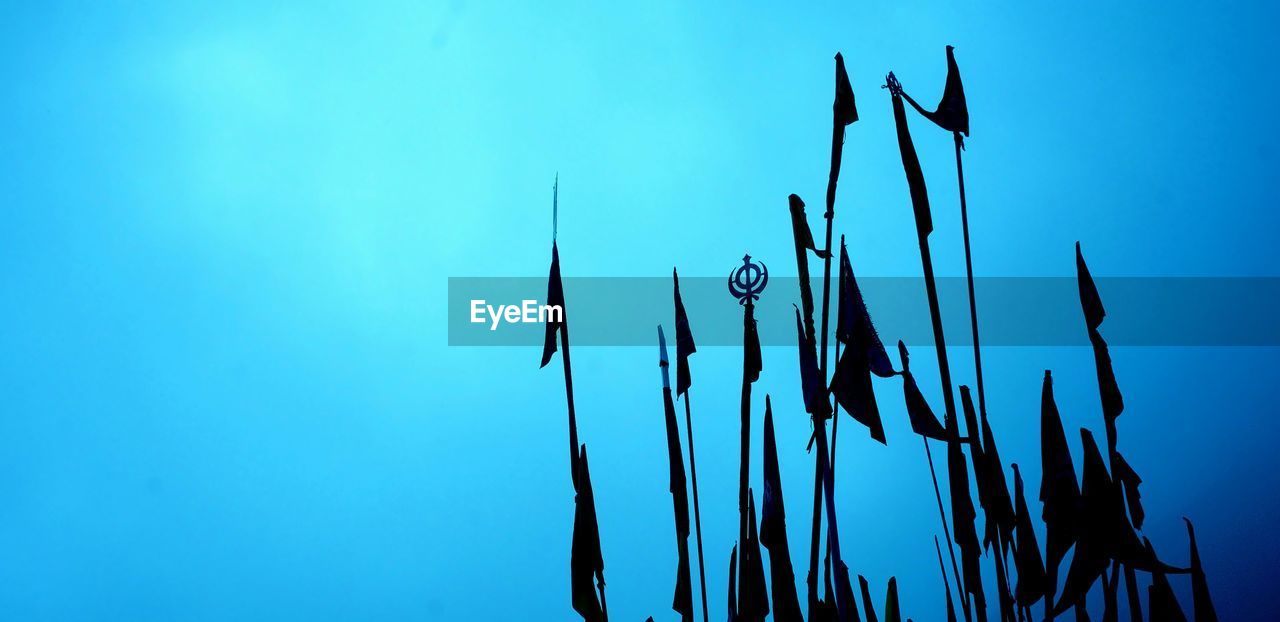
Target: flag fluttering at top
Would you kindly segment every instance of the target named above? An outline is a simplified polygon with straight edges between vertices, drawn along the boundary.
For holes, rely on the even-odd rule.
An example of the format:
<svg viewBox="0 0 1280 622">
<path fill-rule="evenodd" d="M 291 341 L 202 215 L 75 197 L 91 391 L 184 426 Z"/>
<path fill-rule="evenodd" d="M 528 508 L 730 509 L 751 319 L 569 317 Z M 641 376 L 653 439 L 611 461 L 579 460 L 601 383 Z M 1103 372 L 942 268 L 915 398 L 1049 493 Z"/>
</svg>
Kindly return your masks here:
<svg viewBox="0 0 1280 622">
<path fill-rule="evenodd" d="M 676 391 L 676 397 L 684 395 L 691 385 L 691 377 L 688 360 L 689 356 L 696 352 L 696 348 L 689 321 L 680 293 L 678 275 L 673 267 L 675 316 L 677 372 Z"/>
<path fill-rule="evenodd" d="M 954 55 L 954 47 L 949 44 L 946 48 L 948 70 L 943 94 L 935 110 L 931 111 L 925 109 L 903 91 L 903 96 L 919 113 L 943 129 L 969 136 L 969 118 L 967 104 L 959 70 Z"/>
</svg>

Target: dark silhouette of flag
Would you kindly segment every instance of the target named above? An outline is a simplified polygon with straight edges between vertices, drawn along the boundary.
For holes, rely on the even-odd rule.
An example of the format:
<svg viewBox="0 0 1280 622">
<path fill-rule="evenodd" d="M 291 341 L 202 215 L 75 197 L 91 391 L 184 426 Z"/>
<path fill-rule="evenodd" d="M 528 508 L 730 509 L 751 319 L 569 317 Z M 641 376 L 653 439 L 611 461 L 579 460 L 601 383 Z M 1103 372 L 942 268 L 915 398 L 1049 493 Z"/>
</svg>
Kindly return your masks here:
<svg viewBox="0 0 1280 622">
<path fill-rule="evenodd" d="M 553 239 L 552 258 L 548 280 L 547 306 L 558 306 L 562 310 L 557 319 L 554 314 L 546 321 L 544 344 L 540 368 L 545 367 L 557 350 L 557 334 L 564 347 L 563 360 L 568 418 L 571 479 L 576 491 L 578 484 L 578 457 L 579 449 L 573 393 L 567 322 L 567 314 L 561 278 L 557 244 Z"/>
<path fill-rule="evenodd" d="M 1198 549 L 1193 526 L 1190 520 L 1184 517 L 1188 532 L 1190 549 L 1191 571 L 1193 599 L 1193 610 L 1195 622 L 1217 622 L 1218 618 L 1211 597 Z"/>
<path fill-rule="evenodd" d="M 836 337 L 845 347 L 833 374 L 830 389 L 840 406 L 855 419 L 867 427 L 872 438 L 886 444 L 883 427 L 871 381 L 872 372 L 881 377 L 891 377 L 894 373 L 883 345 L 875 330 L 853 273 L 845 246 L 842 241 L 840 259 L 839 290 Z"/>
<path fill-rule="evenodd" d="M 603 591 L 603 563 L 597 519 L 585 445 L 583 444 L 578 462 L 579 479 L 575 505 L 575 515 L 571 555 L 571 583 L 573 608 L 588 622 L 603 622 L 606 618 L 601 602 L 593 585 L 593 578 L 597 580 L 601 591 Z"/>
<path fill-rule="evenodd" d="M 1096 286 L 1077 242 L 1076 247 L 1076 261 L 1079 293 L 1082 310 L 1094 354 L 1099 390 L 1106 429 L 1108 454 L 1114 479 L 1122 486 L 1134 527 L 1140 528 L 1144 520 L 1144 511 L 1141 505 L 1139 487 L 1141 479 L 1120 454 L 1117 449 L 1116 419 L 1123 413 L 1124 403 L 1115 375 L 1107 343 L 1098 330 L 1106 315 Z"/>
<path fill-rule="evenodd" d="M 1026 608 L 1040 600 L 1047 591 L 1045 569 L 1025 498 L 1023 482 L 1016 462 L 1012 465 L 1015 483 L 1015 527 L 1016 540 L 1014 551 L 1015 566 L 1017 573 L 1017 583 L 1015 589 L 1015 598 L 1019 607 Z"/>
<path fill-rule="evenodd" d="M 696 352 L 696 346 L 692 335 L 688 318 L 681 298 L 677 271 L 673 269 L 675 315 L 677 371 L 676 393 L 677 397 L 685 394 L 691 385 L 691 376 L 688 361 L 689 356 Z"/>
<path fill-rule="evenodd" d="M 972 502 L 966 462 L 961 446 L 958 423 L 953 417 L 947 416 L 946 421 L 948 478 L 951 501 L 954 540 L 961 552 L 964 590 L 973 596 L 973 603 L 979 620 L 985 620 L 985 598 L 982 585 L 980 565 L 981 546 L 977 537 L 975 525 L 976 512 Z"/>
<path fill-rule="evenodd" d="M 660 350 L 660 366 L 663 384 L 662 392 L 669 464 L 669 487 L 673 500 L 678 558 L 677 576 L 672 609 L 680 614 L 685 622 L 692 620 L 693 612 L 690 562 L 688 548 L 688 540 L 690 533 L 689 508 L 686 477 L 680 443 L 678 426 L 668 371 L 669 365 L 665 337 L 660 325 L 658 335 Z"/>
<path fill-rule="evenodd" d="M 545 367 L 550 361 L 557 348 L 556 340 L 558 332 L 564 329 L 567 321 L 564 314 L 565 302 L 558 253 L 557 243 L 553 241 L 552 258 L 548 280 L 548 292 L 546 298 L 546 306 L 559 306 L 563 313 L 550 315 L 545 325 L 544 345 L 540 367 Z"/>
<path fill-rule="evenodd" d="M 1081 519 L 1078 539 L 1059 605 L 1060 611 L 1065 611 L 1064 604 L 1083 598 L 1097 578 L 1104 572 L 1109 561 L 1116 560 L 1146 570 L 1159 570 L 1163 572 L 1163 567 L 1148 550 L 1143 548 L 1125 514 L 1123 497 L 1119 486 L 1107 473 L 1104 461 L 1091 432 L 1082 428 L 1081 434 L 1084 451 L 1084 471 L 1082 489 Z"/>
<path fill-rule="evenodd" d="M 870 593 L 868 582 L 863 575 L 858 575 L 859 584 L 865 613 L 868 622 L 879 622 Z"/>
<path fill-rule="evenodd" d="M 1039 498 L 1043 505 L 1042 518 L 1045 524 L 1046 553 L 1047 596 L 1051 599 L 1056 589 L 1059 565 L 1066 553 L 1076 541 L 1079 533 L 1080 507 L 1080 491 L 1060 415 L 1054 399 L 1051 373 L 1046 369 L 1042 387 L 1041 443 L 1042 477 Z M 1052 610 L 1052 602 L 1046 601 L 1048 608 Z"/>
<path fill-rule="evenodd" d="M 904 92 L 902 94 L 919 113 L 945 130 L 969 135 L 969 118 L 964 90 L 958 66 L 954 57 L 954 47 L 947 44 L 946 49 L 948 69 L 943 95 L 938 105 L 934 111 L 928 111 L 921 106 L 912 98 Z"/>
<path fill-rule="evenodd" d="M 979 491 L 986 490 L 991 504 L 989 510 L 984 507 L 984 511 L 989 513 L 987 519 L 988 523 L 994 523 L 1006 547 L 1012 536 L 1015 524 L 1014 510 L 997 445 L 986 413 L 981 413 L 982 438 L 983 472 L 974 476 L 981 478 L 978 483 Z M 971 400 L 967 408 L 972 409 Z"/>
<path fill-rule="evenodd" d="M 786 522 L 770 399 L 766 396 L 764 420 L 763 446 L 764 492 L 759 537 L 761 545 L 770 551 L 770 580 L 772 587 L 772 606 L 775 620 L 779 622 L 803 622 L 803 617 L 795 588 L 794 573 L 786 533 Z"/>
<path fill-rule="evenodd" d="M 904 343 L 899 340 L 898 347 L 901 360 L 905 402 L 912 429 L 916 433 L 924 437 L 944 441 L 948 441 L 948 432 L 937 419 L 918 387 L 909 368 L 909 354 Z"/>
<path fill-rule="evenodd" d="M 801 384 L 806 412 L 824 420 L 831 416 L 831 407 L 824 389 L 817 360 L 816 345 L 806 334 L 801 321 L 800 310 L 796 308 L 796 322 L 800 346 L 798 350 L 799 354 L 799 367 L 801 374 Z"/>
<path fill-rule="evenodd" d="M 889 577 L 885 609 L 885 622 L 901 622 L 901 616 L 896 581 L 896 577 Z"/>
<path fill-rule="evenodd" d="M 892 72 L 888 76 L 888 85 L 893 96 L 892 103 L 898 143 L 904 170 L 907 180 L 919 237 L 925 239 L 933 230 L 930 207 L 924 177 L 917 153 L 910 133 L 902 100 L 901 86 Z"/>
<path fill-rule="evenodd" d="M 743 550 L 744 561 L 739 593 L 738 612 L 739 619 L 744 622 L 763 621 L 769 613 L 769 600 L 763 567 L 763 563 L 755 515 L 755 506 L 753 492 L 748 489 L 748 538 Z"/>
</svg>

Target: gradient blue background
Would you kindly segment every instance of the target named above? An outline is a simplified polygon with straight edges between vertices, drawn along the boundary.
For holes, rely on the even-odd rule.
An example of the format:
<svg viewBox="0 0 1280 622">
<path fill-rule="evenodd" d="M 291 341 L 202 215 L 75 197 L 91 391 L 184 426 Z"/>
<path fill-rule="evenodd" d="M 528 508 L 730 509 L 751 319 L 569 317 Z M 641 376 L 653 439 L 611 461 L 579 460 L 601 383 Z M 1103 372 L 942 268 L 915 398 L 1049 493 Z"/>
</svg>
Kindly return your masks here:
<svg viewBox="0 0 1280 622">
<path fill-rule="evenodd" d="M 943 85 L 945 44 L 955 44 L 974 120 L 966 159 L 976 271 L 984 275 L 1072 275 L 1074 240 L 1081 239 L 1095 275 L 1277 275 L 1274 3 L 843 3 L 783 9 L 758 3 L 699 6 L 659 1 L 610 6 L 566 3 L 249 3 L 5 3 L 0 20 L 0 197 L 0 617 L 17 620 L 568 619 L 571 507 L 560 370 L 537 370 L 538 350 L 446 348 L 446 276 L 544 275 L 549 255 L 551 178 L 561 172 L 560 242 L 565 275 L 722 275 L 746 250 L 793 274 L 785 195 L 802 194 L 817 224 L 828 163 L 833 52 L 844 51 L 863 118 L 849 131 L 836 221 L 861 275 L 917 275 L 921 268 L 882 75 L 893 68 L 911 93 L 931 103 Z M 1185 562 L 1184 514 L 1196 519 L 1205 566 L 1223 619 L 1268 620 L 1280 547 L 1271 531 L 1280 517 L 1274 349 L 1119 348 L 1112 352 L 1128 408 L 1119 423 L 1121 448 L 1143 477 L 1149 536 L 1166 556 Z M 613 618 L 668 620 L 674 562 L 656 354 L 652 348 L 574 350 L 581 438 L 590 445 Z M 878 381 L 890 444 L 884 448 L 842 425 L 838 498 L 846 559 L 880 591 L 897 574 L 907 616 L 939 620 L 942 596 L 932 541 L 938 521 L 919 442 L 909 436 L 897 381 Z M 1052 367 L 1066 427 L 1102 428 L 1090 351 L 1083 348 L 986 350 L 989 407 L 1005 461 L 1021 463 L 1037 513 L 1039 378 Z M 713 618 L 723 617 L 726 560 L 735 535 L 739 350 L 709 347 L 693 358 L 693 400 Z M 769 348 L 756 395 L 773 394 L 796 568 L 804 568 L 812 471 L 793 349 Z M 935 207 L 934 251 L 940 274 L 962 273 L 950 137 L 912 118 Z M 917 373 L 932 401 L 940 401 L 930 356 L 917 356 Z M 970 383 L 969 350 L 953 350 L 958 382 Z"/>
</svg>

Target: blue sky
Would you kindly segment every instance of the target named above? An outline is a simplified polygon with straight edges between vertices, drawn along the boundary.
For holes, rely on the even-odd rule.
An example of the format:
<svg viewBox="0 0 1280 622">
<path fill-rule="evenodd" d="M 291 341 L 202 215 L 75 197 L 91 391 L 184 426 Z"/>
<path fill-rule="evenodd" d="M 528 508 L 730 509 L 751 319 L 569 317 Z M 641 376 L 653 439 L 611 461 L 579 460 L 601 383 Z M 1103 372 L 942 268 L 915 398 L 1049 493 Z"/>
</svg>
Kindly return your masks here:
<svg viewBox="0 0 1280 622">
<path fill-rule="evenodd" d="M 937 97 L 945 72 L 943 45 L 956 45 L 973 120 L 965 161 L 976 272 L 985 275 L 1071 275 L 1075 240 L 1081 240 L 1095 275 L 1280 275 L 1274 188 L 1277 80 L 1271 42 L 1276 8 L 1269 4 L 1126 3 L 835 3 L 813 6 L 557 3 L 235 3 L 6 5 L 3 14 L 0 287 L 0 608 L 16 619 L 569 619 L 568 559 L 572 498 L 564 466 L 563 390 L 558 370 L 537 370 L 537 350 L 447 348 L 444 294 L 447 276 L 542 276 L 549 258 L 551 178 L 561 173 L 560 246 L 566 276 L 721 275 L 748 249 L 780 273 L 794 272 L 785 200 L 794 191 L 819 207 L 827 173 L 833 53 L 845 54 L 862 118 L 848 133 L 836 220 L 860 275 L 917 275 L 921 267 L 882 76 L 890 69 L 924 102 Z M 1146 481 L 1147 536 L 1177 560 L 1186 555 L 1181 515 L 1196 519 L 1203 557 L 1224 619 L 1265 619 L 1260 599 L 1280 549 L 1262 530 L 1280 518 L 1273 400 L 1275 349 L 1118 348 L 1113 353 L 1128 408 L 1120 422 L 1121 448 Z M 659 385 L 652 348 L 575 349 L 581 436 L 591 449 L 612 611 L 618 619 L 668 618 L 673 560 Z M 854 432 L 841 443 L 838 499 L 848 562 L 880 589 L 896 574 L 908 616 L 931 620 L 942 603 L 931 538 L 938 527 L 921 451 L 907 428 L 897 381 L 878 382 L 890 446 L 880 448 Z M 1090 352 L 1082 348 L 1002 348 L 985 352 L 990 414 L 1004 460 L 1018 462 L 1036 490 L 1039 378 L 1052 367 L 1067 428 L 1101 427 Z M 719 612 L 736 516 L 738 350 L 716 347 L 694 357 L 694 401 L 712 609 Z M 756 395 L 773 394 L 793 550 L 803 552 L 811 471 L 793 350 L 770 347 Z M 934 253 L 942 275 L 963 271 L 949 137 L 914 123 L 934 206 Z M 928 356 L 915 357 L 924 391 L 940 403 Z M 968 350 L 954 350 L 957 381 L 971 383 Z"/>
</svg>

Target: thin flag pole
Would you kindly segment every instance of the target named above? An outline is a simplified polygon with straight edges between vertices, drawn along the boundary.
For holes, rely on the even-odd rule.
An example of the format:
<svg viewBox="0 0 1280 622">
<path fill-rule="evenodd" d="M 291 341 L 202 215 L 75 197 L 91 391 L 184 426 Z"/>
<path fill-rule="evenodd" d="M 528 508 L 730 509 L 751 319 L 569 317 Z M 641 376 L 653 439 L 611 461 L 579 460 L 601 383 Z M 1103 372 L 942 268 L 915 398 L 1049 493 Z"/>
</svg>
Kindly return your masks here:
<svg viewBox="0 0 1280 622">
<path fill-rule="evenodd" d="M 903 105 L 901 85 L 891 72 L 887 77 L 886 87 L 890 90 L 901 155 L 911 195 L 922 265 L 943 394 L 946 416 L 954 421 L 956 411 L 944 334 L 928 238 L 932 230 L 932 222 L 925 185 L 917 154 L 911 139 Z M 924 442 L 939 508 L 953 563 L 955 558 L 954 547 L 947 524 L 927 437 Z M 956 577 L 966 618 L 970 618 L 969 600 L 963 586 L 962 576 L 957 572 Z"/>
<path fill-rule="evenodd" d="M 957 586 L 966 620 L 970 620 L 970 613 L 967 594 L 963 588 L 962 577 L 959 571 L 949 527 L 940 493 L 940 487 L 937 480 L 936 471 L 927 437 L 921 436 L 923 441 L 941 521 L 945 538 L 948 543 L 950 560 L 953 567 L 953 573 L 957 582 Z"/>
<path fill-rule="evenodd" d="M 703 546 L 702 539 L 696 465 L 694 457 L 694 445 L 689 392 L 683 395 L 688 436 L 689 460 L 692 486 L 696 539 L 698 556 L 702 611 L 705 622 L 709 621 L 708 615 L 705 573 L 703 557 Z"/>
</svg>

